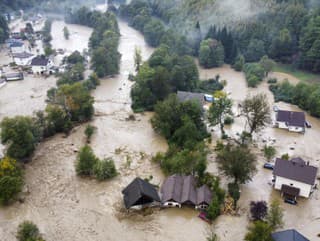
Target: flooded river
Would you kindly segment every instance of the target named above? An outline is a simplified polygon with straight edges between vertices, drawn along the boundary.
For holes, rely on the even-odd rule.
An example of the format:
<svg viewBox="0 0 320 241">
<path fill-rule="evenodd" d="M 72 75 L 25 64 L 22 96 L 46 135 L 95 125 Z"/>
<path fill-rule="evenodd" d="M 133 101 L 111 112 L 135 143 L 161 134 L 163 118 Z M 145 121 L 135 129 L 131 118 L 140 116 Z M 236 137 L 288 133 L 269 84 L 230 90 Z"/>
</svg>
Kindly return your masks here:
<svg viewBox="0 0 320 241">
<path fill-rule="evenodd" d="M 25 177 L 26 185 L 24 202 L 14 204 L 5 208 L 0 208 L 0 241 L 13 241 L 18 224 L 24 220 L 31 220 L 37 224 L 47 241 L 68 241 L 72 240 L 87 241 L 115 240 L 128 241 L 163 241 L 167 240 L 180 241 L 184 240 L 197 241 L 205 240 L 211 226 L 197 218 L 197 212 L 190 209 L 179 209 L 155 210 L 149 214 L 138 214 L 124 212 L 121 190 L 137 176 L 144 178 L 152 176 L 152 183 L 160 185 L 164 178 L 158 165 L 150 162 L 151 156 L 159 151 L 167 150 L 167 142 L 154 132 L 150 124 L 152 113 L 136 114 L 135 120 L 129 121 L 128 117 L 132 112 L 131 107 L 130 90 L 133 83 L 128 80 L 128 74 L 134 72 L 134 46 L 140 47 L 144 61 L 151 55 L 154 49 L 147 46 L 141 34 L 119 20 L 121 36 L 119 51 L 122 56 L 120 74 L 112 78 L 102 79 L 99 87 L 93 91 L 96 113 L 92 123 L 97 129 L 90 144 L 99 158 L 113 157 L 119 172 L 119 176 L 106 182 L 99 182 L 89 179 L 77 178 L 74 166 L 77 151 L 85 144 L 84 130 L 86 126 L 79 126 L 66 138 L 62 135 L 55 136 L 45 141 L 38 146 L 31 163 L 26 166 Z M 314 126 L 303 135 L 290 133 L 269 127 L 255 137 L 258 144 L 257 152 L 259 156 L 258 172 L 250 183 L 243 185 L 240 202 L 240 217 L 224 216 L 219 217 L 213 226 L 214 230 L 220 237 L 221 241 L 242 240 L 246 231 L 248 223 L 247 214 L 250 200 L 270 200 L 279 196 L 279 192 L 273 192 L 270 184 L 272 176 L 270 171 L 262 169 L 264 159 L 258 151 L 268 141 L 276 138 L 275 146 L 279 155 L 287 153 L 293 156 L 301 156 L 317 166 L 320 152 L 320 145 L 315 141 L 320 130 L 320 121 L 309 116 L 308 119 Z M 55 85 L 54 77 L 46 79 L 29 75 L 24 81 L 9 83 L 0 90 L 0 118 L 22 114 L 28 114 L 45 107 L 46 90 Z M 312 240 L 316 240 L 319 224 L 320 208 L 317 204 L 319 195 L 317 190 L 310 200 L 299 200 L 299 206 L 295 207 L 282 204 L 285 209 L 285 228 L 296 228 Z M 201 79 L 214 77 L 217 73 L 228 82 L 226 90 L 234 101 L 234 113 L 238 111 L 237 106 L 247 95 L 262 92 L 267 94 L 271 106 L 275 102 L 265 82 L 257 89 L 248 89 L 243 74 L 232 70 L 228 65 L 221 68 L 206 70 L 199 67 Z M 71 33 L 70 40 L 64 40 L 62 29 L 66 24 L 61 21 L 54 21 L 52 29 L 53 33 L 52 48 L 64 48 L 69 52 L 86 49 L 92 29 L 75 25 L 67 25 Z M 243 118 L 236 118 L 234 124 L 226 130 L 230 136 L 242 131 L 245 124 Z M 209 171 L 218 174 L 213 155 L 210 156 Z M 296 107 L 283 103 L 278 103 L 280 108 L 296 110 Z M 217 128 L 213 128 L 213 144 L 219 135 Z M 305 222 L 296 222 L 294 217 L 301 217 Z"/>
</svg>

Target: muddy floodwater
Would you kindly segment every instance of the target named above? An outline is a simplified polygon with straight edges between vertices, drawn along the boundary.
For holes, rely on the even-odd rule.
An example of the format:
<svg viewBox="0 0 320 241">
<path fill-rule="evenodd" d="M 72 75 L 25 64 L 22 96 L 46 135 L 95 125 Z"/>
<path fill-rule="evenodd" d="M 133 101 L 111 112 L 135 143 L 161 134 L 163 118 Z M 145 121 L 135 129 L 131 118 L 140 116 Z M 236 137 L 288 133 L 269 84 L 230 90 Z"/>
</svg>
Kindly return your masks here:
<svg viewBox="0 0 320 241">
<path fill-rule="evenodd" d="M 156 209 L 149 213 L 126 213 L 123 204 L 121 190 L 136 177 L 147 178 L 152 177 L 151 183 L 160 185 L 164 178 L 158 165 L 149 161 L 156 152 L 167 150 L 167 144 L 165 139 L 156 134 L 151 127 L 150 120 L 152 113 L 135 114 L 135 120 L 128 120 L 129 115 L 132 114 L 130 92 L 133 83 L 128 80 L 128 75 L 134 72 L 134 50 L 137 45 L 141 50 L 143 59 L 147 60 L 154 50 L 147 46 L 142 35 L 119 19 L 121 37 L 119 51 L 122 55 L 121 60 L 120 74 L 112 78 L 102 79 L 99 87 L 92 92 L 95 99 L 95 115 L 91 124 L 97 128 L 90 144 L 99 158 L 113 157 L 120 174 L 116 178 L 103 182 L 77 177 L 74 168 L 77 152 L 85 143 L 84 129 L 85 125 L 76 127 L 68 137 L 57 135 L 39 144 L 32 160 L 26 167 L 25 178 L 24 202 L 0 208 L 0 241 L 14 241 L 18 224 L 24 220 L 31 220 L 38 225 L 45 239 L 49 241 L 69 241 L 73 240 L 84 241 L 120 240 L 125 241 L 164 241 L 168 240 L 177 241 L 198 241 L 205 240 L 211 228 L 220 236 L 220 241 L 242 240 L 246 232 L 248 223 L 248 208 L 251 200 L 265 200 L 269 202 L 273 199 L 280 197 L 279 192 L 273 191 L 271 184 L 272 172 L 261 168 L 265 160 L 259 151 L 266 143 L 276 147 L 279 156 L 287 152 L 291 156 L 300 156 L 319 167 L 320 151 L 320 144 L 316 141 L 320 132 L 320 121 L 307 115 L 308 121 L 312 124 L 312 128 L 307 130 L 305 134 L 293 134 L 283 130 L 274 129 L 270 126 L 254 137 L 257 143 L 255 150 L 259 156 L 257 173 L 251 182 L 241 186 L 241 198 L 239 202 L 240 216 L 220 216 L 211 227 L 197 217 L 197 212 L 189 208 L 160 210 Z M 25 115 L 45 108 L 46 91 L 55 84 L 56 79 L 52 77 L 46 79 L 30 75 L 23 81 L 9 83 L 0 90 L 0 121 L 4 116 Z M 316 236 L 320 231 L 320 215 L 319 194 L 317 189 L 309 200 L 299 199 L 299 206 L 281 204 L 284 209 L 284 228 L 296 228 L 312 240 L 317 240 Z M 211 78 L 218 74 L 227 81 L 226 92 L 234 101 L 233 111 L 236 116 L 239 112 L 238 105 L 247 95 L 262 92 L 267 94 L 270 105 L 274 106 L 274 100 L 267 83 L 263 83 L 256 89 L 248 89 L 243 73 L 236 72 L 226 65 L 220 68 L 206 70 L 199 67 L 201 79 Z M 75 50 L 81 51 L 87 47 L 92 29 L 76 25 L 67 25 L 62 21 L 54 21 L 52 26 L 53 38 L 52 42 L 53 48 L 63 48 L 69 53 Z M 226 129 L 228 134 L 235 137 L 245 126 L 245 121 L 239 117 L 235 117 L 235 123 Z M 209 172 L 219 175 L 212 153 L 209 157 Z M 276 103 L 281 109 L 298 110 L 296 107 L 283 103 Z M 66 25 L 71 33 L 69 40 L 65 40 L 62 30 Z M 220 135 L 218 128 L 212 128 L 213 144 Z M 278 73 L 272 73 L 279 78 L 288 78 L 292 81 L 296 81 L 293 77 Z M 6 61 L 7 56 L 1 52 L 0 61 Z M 227 182 L 222 176 L 223 185 Z"/>
</svg>

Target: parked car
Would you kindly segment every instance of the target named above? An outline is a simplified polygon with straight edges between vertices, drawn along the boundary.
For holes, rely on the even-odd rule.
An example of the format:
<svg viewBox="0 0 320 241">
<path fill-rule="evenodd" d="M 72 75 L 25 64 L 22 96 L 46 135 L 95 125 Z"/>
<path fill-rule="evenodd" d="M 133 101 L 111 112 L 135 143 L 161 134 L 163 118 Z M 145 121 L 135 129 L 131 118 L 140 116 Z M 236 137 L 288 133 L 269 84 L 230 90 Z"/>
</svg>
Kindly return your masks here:
<svg viewBox="0 0 320 241">
<path fill-rule="evenodd" d="M 272 170 L 274 169 L 274 165 L 270 163 L 266 163 L 262 166 L 267 169 Z"/>
<path fill-rule="evenodd" d="M 291 198 L 286 198 L 285 197 L 284 202 L 292 205 L 297 205 L 297 201 Z"/>
<path fill-rule="evenodd" d="M 306 121 L 305 120 L 305 125 L 307 128 L 311 128 L 312 126 L 310 122 Z"/>
</svg>

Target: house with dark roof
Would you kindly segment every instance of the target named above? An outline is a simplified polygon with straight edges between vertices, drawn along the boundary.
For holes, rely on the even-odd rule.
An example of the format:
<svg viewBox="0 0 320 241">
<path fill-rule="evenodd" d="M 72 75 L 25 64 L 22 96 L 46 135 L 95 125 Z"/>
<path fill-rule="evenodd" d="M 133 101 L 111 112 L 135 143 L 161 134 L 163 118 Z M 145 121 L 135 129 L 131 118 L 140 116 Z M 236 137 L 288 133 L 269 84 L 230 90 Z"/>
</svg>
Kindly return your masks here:
<svg viewBox="0 0 320 241">
<path fill-rule="evenodd" d="M 50 69 L 52 66 L 52 61 L 44 56 L 36 56 L 31 60 L 31 64 L 32 70 L 34 74 L 50 74 Z"/>
<path fill-rule="evenodd" d="M 161 201 L 155 186 L 140 178 L 136 178 L 122 191 L 125 207 L 128 209 L 135 206 L 143 206 L 151 204 L 155 202 L 159 202 Z"/>
<path fill-rule="evenodd" d="M 291 230 L 286 230 L 278 232 L 272 233 L 271 236 L 273 240 L 274 241 L 311 241 L 305 237 L 300 233 L 294 229 L 289 229 Z"/>
<path fill-rule="evenodd" d="M 304 112 L 288 111 L 283 110 L 279 110 L 276 114 L 276 121 L 275 123 L 276 127 L 283 129 L 286 129 L 292 132 L 296 132 L 303 133 L 305 132 L 305 127 L 306 121 L 305 114 Z"/>
<path fill-rule="evenodd" d="M 194 176 L 190 175 L 188 176 L 174 175 L 167 178 L 164 182 L 161 188 L 161 201 L 163 206 L 168 207 L 180 207 L 183 205 L 193 206 L 197 209 L 202 209 L 207 208 L 210 203 L 212 199 L 212 193 L 210 189 L 205 185 L 197 188 L 197 182 Z"/>
<path fill-rule="evenodd" d="M 284 196 L 296 199 L 299 195 L 303 197 L 308 198 L 313 191 L 316 185 L 316 180 L 318 168 L 313 166 L 312 166 L 307 163 L 303 159 L 299 158 L 295 158 L 290 160 L 290 161 L 277 158 L 274 167 L 273 171 L 274 179 L 275 183 L 274 184 L 275 189 L 281 191 L 281 195 Z"/>
</svg>

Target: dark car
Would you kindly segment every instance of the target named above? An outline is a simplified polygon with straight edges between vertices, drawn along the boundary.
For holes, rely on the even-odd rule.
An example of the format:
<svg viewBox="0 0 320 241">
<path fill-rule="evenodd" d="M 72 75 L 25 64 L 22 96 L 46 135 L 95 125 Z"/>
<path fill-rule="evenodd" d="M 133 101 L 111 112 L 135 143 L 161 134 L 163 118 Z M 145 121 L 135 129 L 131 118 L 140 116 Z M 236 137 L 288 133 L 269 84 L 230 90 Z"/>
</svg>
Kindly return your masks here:
<svg viewBox="0 0 320 241">
<path fill-rule="evenodd" d="M 291 198 L 286 198 L 285 197 L 284 202 L 292 205 L 297 205 L 297 201 Z"/>
<path fill-rule="evenodd" d="M 310 122 L 306 121 L 305 120 L 305 125 L 307 128 L 311 128 L 312 126 Z"/>
<path fill-rule="evenodd" d="M 267 169 L 272 170 L 274 169 L 274 165 L 270 163 L 266 163 L 262 166 Z"/>
</svg>

